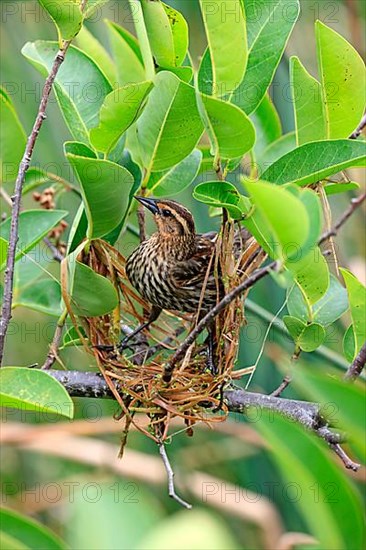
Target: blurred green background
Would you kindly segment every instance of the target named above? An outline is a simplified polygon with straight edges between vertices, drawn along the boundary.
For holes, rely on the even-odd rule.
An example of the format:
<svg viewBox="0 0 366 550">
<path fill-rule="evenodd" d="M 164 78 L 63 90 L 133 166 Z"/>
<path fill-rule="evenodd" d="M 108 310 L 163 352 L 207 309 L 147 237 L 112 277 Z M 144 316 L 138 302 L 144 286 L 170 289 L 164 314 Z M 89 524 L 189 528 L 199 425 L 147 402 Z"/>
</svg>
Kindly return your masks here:
<svg viewBox="0 0 366 550">
<path fill-rule="evenodd" d="M 233 414 L 230 422 L 213 430 L 198 425 L 192 440 L 181 433 L 176 435 L 168 450 L 175 467 L 178 487 L 194 505 L 194 511 L 184 511 L 168 498 L 165 479 L 155 445 L 139 433 L 131 432 L 125 457 L 119 463 L 116 458 L 120 427 L 111 417 L 118 409 L 112 401 L 76 399 L 76 423 L 65 422 L 55 417 L 41 418 L 34 414 L 4 411 L 3 432 L 6 444 L 2 449 L 2 504 L 34 516 L 61 536 L 71 548 L 129 549 L 134 548 L 305 548 L 311 542 L 303 535 L 309 532 L 296 504 L 300 497 L 295 478 L 291 487 L 281 476 L 271 459 L 264 440 L 253 429 L 249 420 Z M 43 80 L 19 52 L 25 42 L 40 39 L 55 39 L 55 28 L 36 2 L 1 2 L 1 80 L 12 99 L 27 133 L 31 129 L 38 107 Z M 302 11 L 274 80 L 272 96 L 280 115 L 284 132 L 294 129 L 292 104 L 289 98 L 287 58 L 297 54 L 310 72 L 316 76 L 314 21 L 319 19 L 345 36 L 361 54 L 365 54 L 365 1 L 301 0 Z M 5 365 L 26 365 L 43 362 L 55 327 L 56 319 L 20 307 L 15 309 L 7 341 Z M 62 143 L 71 138 L 53 96 L 48 109 L 48 117 L 37 142 L 33 164 L 56 173 L 72 182 L 74 177 L 63 155 Z M 265 349 L 250 387 L 254 391 L 271 392 L 284 377 L 279 367 L 292 351 L 290 342 L 272 329 L 267 336 Z M 365 239 L 361 230 L 363 215 L 360 210 L 348 223 L 337 240 L 337 250 L 341 262 L 363 281 L 365 276 Z M 252 313 L 247 312 L 248 325 L 243 328 L 238 366 L 245 367 L 254 364 L 262 347 L 268 323 Z M 190 31 L 190 50 L 196 64 L 205 47 L 205 37 L 198 4 L 195 0 L 169 0 L 169 4 L 180 10 L 188 20 Z M 108 49 L 103 19 L 111 19 L 133 31 L 127 2 L 110 0 L 86 26 Z M 257 284 L 249 298 L 274 315 L 281 307 L 286 295 L 275 282 L 267 279 Z M 190 189 L 175 198 L 188 206 L 195 216 L 199 232 L 212 229 L 218 223 L 207 215 L 207 207 L 192 200 Z M 89 359 L 76 348 L 62 351 L 63 363 L 70 369 L 86 369 Z M 345 315 L 328 336 L 326 346 L 342 354 L 342 338 L 349 320 Z M 67 191 L 57 198 L 58 208 L 68 210 L 72 220 L 77 208 L 76 196 Z M 336 196 L 331 202 L 334 218 L 347 207 L 350 196 Z M 138 240 L 130 234 L 120 246 L 123 253 L 134 247 Z M 365 481 L 365 469 L 353 476 L 362 492 Z M 304 361 L 324 364 L 324 357 L 304 355 Z M 359 169 L 349 173 L 351 179 L 361 182 L 363 175 Z M 24 207 L 37 207 L 29 195 L 24 203 Z M 291 386 L 285 397 L 300 397 Z M 38 247 L 32 254 L 35 259 L 45 251 Z M 55 263 L 50 268 L 56 275 L 59 266 Z M 9 212 L 5 203 L 1 211 Z"/>
</svg>

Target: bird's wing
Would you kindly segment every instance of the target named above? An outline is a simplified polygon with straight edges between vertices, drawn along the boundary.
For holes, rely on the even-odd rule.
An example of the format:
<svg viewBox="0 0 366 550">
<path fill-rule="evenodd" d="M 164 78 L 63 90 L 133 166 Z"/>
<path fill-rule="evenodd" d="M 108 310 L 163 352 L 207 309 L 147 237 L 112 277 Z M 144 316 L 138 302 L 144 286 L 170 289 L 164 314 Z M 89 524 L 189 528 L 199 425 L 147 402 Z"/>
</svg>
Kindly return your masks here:
<svg viewBox="0 0 366 550">
<path fill-rule="evenodd" d="M 211 258 L 212 256 L 211 271 L 213 274 L 214 268 L 214 243 L 206 238 L 197 235 L 196 245 L 196 249 L 193 255 L 189 258 L 183 261 L 177 262 L 172 271 L 172 276 L 176 287 L 184 289 L 189 288 L 196 288 L 202 285 L 205 279 L 207 270 L 209 266 Z M 212 274 L 208 279 L 213 278 Z"/>
</svg>

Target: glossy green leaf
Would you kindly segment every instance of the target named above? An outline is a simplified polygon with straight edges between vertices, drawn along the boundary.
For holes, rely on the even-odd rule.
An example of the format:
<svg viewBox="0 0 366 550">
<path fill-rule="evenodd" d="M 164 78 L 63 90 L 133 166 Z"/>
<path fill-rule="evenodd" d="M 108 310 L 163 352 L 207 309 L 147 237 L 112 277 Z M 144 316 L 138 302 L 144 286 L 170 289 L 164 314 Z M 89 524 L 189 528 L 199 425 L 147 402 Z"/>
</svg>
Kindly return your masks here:
<svg viewBox="0 0 366 550">
<path fill-rule="evenodd" d="M 284 135 L 266 147 L 266 148 L 261 154 L 257 155 L 256 161 L 258 166 L 258 172 L 262 173 L 270 166 L 277 161 L 277 160 L 296 148 L 296 136 L 295 132 L 291 132 Z"/>
<path fill-rule="evenodd" d="M 115 145 L 118 140 L 131 124 L 137 119 L 142 107 L 144 101 L 152 86 L 152 82 L 141 82 L 137 84 L 133 83 L 116 89 L 106 96 L 100 111 L 99 125 L 95 128 L 91 129 L 90 136 L 91 141 L 98 151 L 101 151 L 107 154 Z"/>
<path fill-rule="evenodd" d="M 287 420 L 277 414 L 271 415 L 263 413 L 259 422 L 253 425 L 263 436 L 266 442 L 270 445 L 271 455 L 279 468 L 284 479 L 290 484 L 296 484 L 298 497 L 293 505 L 299 508 L 312 535 L 319 540 L 321 549 L 335 549 L 352 550 L 363 547 L 363 526 L 362 507 L 359 495 L 341 468 L 333 460 L 326 445 L 315 436 L 298 424 Z"/>
<path fill-rule="evenodd" d="M 98 123 L 98 114 L 106 95 L 112 91 L 111 85 L 99 68 L 90 57 L 74 46 L 70 46 L 64 61 L 56 77 L 54 87 L 56 96 L 65 120 L 75 140 L 88 144 L 89 140 L 88 131 Z M 49 73 L 58 50 L 58 43 L 49 41 L 37 41 L 33 43 L 26 43 L 22 50 L 23 54 L 44 77 Z"/>
<path fill-rule="evenodd" d="M 309 307 L 324 296 L 329 286 L 329 277 L 330 277 L 328 265 L 319 248 L 315 247 L 303 256 L 301 249 L 298 254 L 284 264 L 292 273 L 296 282 L 300 285 L 303 295 Z"/>
<path fill-rule="evenodd" d="M 72 308 L 75 314 L 88 317 L 101 316 L 110 312 L 118 305 L 118 295 L 112 283 L 106 278 L 96 273 L 89 267 L 77 261 L 75 263 L 75 269 L 72 286 L 71 299 Z"/>
<path fill-rule="evenodd" d="M 1 369 L 0 374 L 1 389 L 0 398 L 0 404 L 4 407 L 10 407 L 22 410 L 33 410 L 44 414 L 53 413 L 72 418 L 74 410 L 73 403 L 70 397 L 63 386 L 45 371 L 34 369 L 28 369 L 24 367 L 17 367 L 9 366 Z"/>
<path fill-rule="evenodd" d="M 175 50 L 172 30 L 168 16 L 163 4 L 160 0 L 150 1 L 152 0 L 141 0 L 142 11 L 150 45 L 155 61 L 158 66 L 167 67 L 175 66 Z"/>
<path fill-rule="evenodd" d="M 311 306 L 311 310 L 309 310 L 309 306 L 304 299 L 300 289 L 296 286 L 291 289 L 288 294 L 287 308 L 291 316 L 298 318 L 305 322 L 310 321 L 318 323 L 324 326 L 330 325 L 345 313 L 348 308 L 347 292 L 335 276 L 330 274 L 329 286 L 326 292 L 322 298 Z"/>
<path fill-rule="evenodd" d="M 262 173 L 261 178 L 280 185 L 292 182 L 301 185 L 305 185 L 319 181 L 348 167 L 364 165 L 366 160 L 366 143 L 361 141 L 351 140 L 330 140 L 307 143 L 288 153 L 279 159 Z"/>
<path fill-rule="evenodd" d="M 203 129 L 200 117 L 196 103 L 195 92 L 193 87 L 179 80 L 176 76 L 169 72 L 163 71 L 156 75 L 154 88 L 149 95 L 145 109 L 136 124 L 139 145 L 144 166 L 149 171 L 161 171 L 177 164 L 192 152 L 201 136 Z"/>
<path fill-rule="evenodd" d="M 21 288 L 16 292 L 13 303 L 13 307 L 17 307 L 21 306 L 50 315 L 59 317 L 61 313 L 61 290 L 59 282 L 51 279 L 34 282 L 24 288 Z"/>
<path fill-rule="evenodd" d="M 250 118 L 254 125 L 256 134 L 256 139 L 254 149 L 256 157 L 260 154 L 272 143 L 279 139 L 282 133 L 280 119 L 275 107 L 268 94 L 263 97 L 261 102 L 252 114 Z"/>
<path fill-rule="evenodd" d="M 213 79 L 212 66 L 209 48 L 208 46 L 201 58 L 198 72 L 197 77 L 197 85 L 199 91 L 206 95 L 212 95 L 213 89 Z"/>
<path fill-rule="evenodd" d="M 306 209 L 303 203 L 289 191 L 286 189 L 263 182 L 252 182 L 246 181 L 245 186 L 248 190 L 251 196 L 253 203 L 259 210 L 264 217 L 274 237 L 274 241 L 272 245 L 274 251 L 275 257 L 283 259 L 290 258 L 298 254 L 307 240 L 310 227 L 309 217 Z"/>
<path fill-rule="evenodd" d="M 341 183 L 331 183 L 327 184 L 324 186 L 324 190 L 327 195 L 332 195 L 350 191 L 357 190 L 361 187 L 360 186 L 359 183 L 355 182 L 343 182 Z"/>
<path fill-rule="evenodd" d="M 243 78 L 247 64 L 247 43 L 245 16 L 242 4 L 234 0 L 200 0 L 200 6 L 205 27 L 211 60 L 213 80 L 213 95 L 221 97 L 227 95 L 237 88 Z"/>
<path fill-rule="evenodd" d="M 80 0 L 39 0 L 40 3 L 48 13 L 54 22 L 57 29 L 59 40 L 70 40 L 76 36 L 80 30 L 82 25 L 83 17 L 81 10 L 81 4 Z"/>
<path fill-rule="evenodd" d="M 202 183 L 196 186 L 193 192 L 193 198 L 211 206 L 225 208 L 233 219 L 242 219 L 243 213 L 241 206 L 241 196 L 233 184 L 226 182 L 214 181 Z"/>
<path fill-rule="evenodd" d="M 301 349 L 306 352 L 311 352 L 318 348 L 324 341 L 326 336 L 325 330 L 323 326 L 317 323 L 312 323 L 307 325 L 302 333 L 299 338 L 298 344 Z"/>
<path fill-rule="evenodd" d="M 202 153 L 196 148 L 192 153 L 177 165 L 164 172 L 155 172 L 151 174 L 147 186 L 151 193 L 158 197 L 170 196 L 179 193 L 188 187 L 195 179 L 198 173 L 202 158 Z"/>
<path fill-rule="evenodd" d="M 82 190 L 85 209 L 88 221 L 88 238 L 94 238 L 101 237 L 107 234 L 115 228 L 122 220 L 126 212 L 128 204 L 128 196 L 133 184 L 133 176 L 123 167 L 110 161 L 86 157 L 73 154 L 67 149 L 67 145 L 74 145 L 70 143 L 66 145 L 66 156 L 73 168 L 80 182 Z"/>
<path fill-rule="evenodd" d="M 365 391 L 365 386 L 364 382 L 358 381 L 352 384 L 345 383 L 344 380 L 338 378 L 337 373 L 330 374 L 328 372 L 316 370 L 307 366 L 307 368 L 299 368 L 294 379 L 294 383 L 302 392 L 308 398 L 314 400 L 322 405 L 322 413 L 327 419 L 327 404 L 332 404 L 330 421 L 332 425 L 347 433 L 347 438 L 361 460 L 366 461 L 366 440 L 364 436 L 366 429 L 366 401 L 364 397 Z"/>
<path fill-rule="evenodd" d="M 326 125 L 321 91 L 321 87 L 318 81 L 310 75 L 302 64 L 298 57 L 295 56 L 290 59 L 290 75 L 292 87 L 293 100 L 297 140 L 297 144 L 301 145 L 305 143 L 319 140 L 323 140 L 327 138 Z"/>
<path fill-rule="evenodd" d="M 32 284 L 42 276 L 46 275 L 53 258 L 53 252 L 45 245 L 41 245 L 30 253 L 23 256 L 20 261 L 16 263 L 14 273 L 14 285 L 15 289 L 22 289 Z"/>
<path fill-rule="evenodd" d="M 5 508 L 0 508 L 0 514 L 1 536 L 5 535 L 15 542 L 14 550 L 28 549 L 33 550 L 38 550 L 42 548 L 49 550 L 66 550 L 67 546 L 59 537 L 42 524 L 16 511 Z M 12 548 L 6 546 L 2 546 L 3 549 L 12 550 Z"/>
<path fill-rule="evenodd" d="M 90 31 L 84 26 L 83 26 L 78 35 L 76 41 L 76 45 L 93 60 L 104 74 L 113 87 L 117 80 L 116 68 L 114 63 L 108 52 L 106 50 Z"/>
<path fill-rule="evenodd" d="M 265 0 L 243 0 L 248 24 L 248 42 L 249 48 L 247 68 L 243 79 L 231 98 L 232 102 L 248 114 L 252 113 L 262 100 L 271 82 L 295 23 L 299 15 L 300 9 L 298 0 L 276 0 L 269 2 Z"/>
<path fill-rule="evenodd" d="M 145 71 L 138 43 L 135 37 L 122 28 L 122 27 L 111 21 L 106 21 L 114 60 L 117 72 L 117 81 L 119 86 L 123 86 L 128 84 L 141 82 L 146 80 L 145 75 Z"/>
<path fill-rule="evenodd" d="M 355 344 L 355 336 L 354 331 L 353 324 L 351 324 L 346 331 L 343 338 L 343 349 L 344 355 L 348 362 L 352 363 L 356 355 Z"/>
<path fill-rule="evenodd" d="M 253 147 L 255 140 L 255 132 L 253 124 L 247 116 L 237 107 L 221 100 L 202 94 L 198 98 L 198 102 L 204 124 L 211 143 L 211 153 L 218 156 L 222 159 L 233 159 L 240 158 Z"/>
<path fill-rule="evenodd" d="M 186 21 L 181 13 L 167 4 L 162 3 L 170 24 L 172 33 L 174 48 L 175 60 L 175 64 L 178 68 L 182 64 L 186 56 L 188 49 L 189 38 L 188 33 L 188 26 Z"/>
<path fill-rule="evenodd" d="M 67 214 L 67 212 L 59 210 L 28 210 L 20 213 L 19 220 L 18 240 L 17 245 L 16 260 L 33 248 L 39 241 L 49 233 L 51 229 L 57 225 Z M 0 237 L 6 241 L 9 241 L 10 222 L 10 218 L 8 218 L 0 224 Z M 4 266 L 3 264 L 0 268 L 1 270 Z"/>
<path fill-rule="evenodd" d="M 350 271 L 341 268 L 340 270 L 344 279 L 346 285 L 350 306 L 350 311 L 353 323 L 353 328 L 355 340 L 355 352 L 357 354 L 365 342 L 366 338 L 366 290 L 364 286 Z"/>
<path fill-rule="evenodd" d="M 307 325 L 301 320 L 296 317 L 293 317 L 289 315 L 285 315 L 283 318 L 283 322 L 284 322 L 289 333 L 294 340 L 296 343 L 303 332 Z"/>
<path fill-rule="evenodd" d="M 366 77 L 365 68 L 362 58 L 347 40 L 335 31 L 317 20 L 316 29 L 318 63 L 323 95 L 325 110 L 327 137 L 335 139 L 348 137 L 358 125 L 364 113 L 366 100 Z"/>
<path fill-rule="evenodd" d="M 15 180 L 17 175 L 20 162 L 24 153 L 26 142 L 26 135 L 15 110 L 12 101 L 4 89 L 0 87 L 0 182 L 4 183 Z"/>
</svg>

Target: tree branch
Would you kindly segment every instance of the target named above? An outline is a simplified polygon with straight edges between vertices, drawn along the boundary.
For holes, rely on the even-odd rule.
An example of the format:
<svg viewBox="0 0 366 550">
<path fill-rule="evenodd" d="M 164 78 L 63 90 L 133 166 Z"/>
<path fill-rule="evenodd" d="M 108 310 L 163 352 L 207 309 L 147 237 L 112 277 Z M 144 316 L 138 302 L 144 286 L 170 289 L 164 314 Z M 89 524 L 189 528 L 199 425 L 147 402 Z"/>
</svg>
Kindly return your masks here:
<svg viewBox="0 0 366 550">
<path fill-rule="evenodd" d="M 321 408 L 319 404 L 298 400 L 280 398 L 258 393 L 249 392 L 235 386 L 231 386 L 223 392 L 224 401 L 230 412 L 245 414 L 249 406 L 261 410 L 269 410 L 280 413 L 289 419 L 297 422 L 315 433 L 329 444 L 332 449 L 340 456 L 346 467 L 355 471 L 360 467 L 350 459 L 339 445 L 344 439 L 342 435 L 331 430 L 321 415 Z M 113 394 L 100 373 L 56 370 L 47 372 L 63 385 L 71 397 L 114 398 Z"/>
<path fill-rule="evenodd" d="M 64 60 L 67 50 L 70 45 L 71 41 L 64 41 L 54 60 L 53 65 L 44 85 L 38 112 L 32 131 L 28 139 L 22 160 L 20 164 L 15 184 L 14 194 L 11 198 L 12 202 L 12 209 L 8 252 L 5 272 L 4 291 L 3 303 L 0 322 L 0 365 L 1 367 L 3 356 L 5 339 L 11 317 L 13 294 L 14 270 L 16 251 L 16 247 L 18 239 L 18 229 L 21 204 L 22 191 L 26 172 L 29 168 L 35 145 L 39 132 L 46 117 L 46 109 L 52 87 L 59 69 Z"/>
<path fill-rule="evenodd" d="M 365 365 L 366 361 L 366 340 L 365 342 L 357 355 L 352 363 L 349 367 L 344 377 L 344 380 L 351 381 L 356 380 L 361 373 Z"/>
<path fill-rule="evenodd" d="M 319 240 L 318 244 L 321 245 L 332 236 L 336 236 L 339 230 L 352 215 L 357 208 L 361 205 L 366 198 L 366 193 L 364 193 L 357 198 L 353 198 L 348 208 L 334 225 L 334 226 L 324 233 L 322 235 Z"/>
</svg>

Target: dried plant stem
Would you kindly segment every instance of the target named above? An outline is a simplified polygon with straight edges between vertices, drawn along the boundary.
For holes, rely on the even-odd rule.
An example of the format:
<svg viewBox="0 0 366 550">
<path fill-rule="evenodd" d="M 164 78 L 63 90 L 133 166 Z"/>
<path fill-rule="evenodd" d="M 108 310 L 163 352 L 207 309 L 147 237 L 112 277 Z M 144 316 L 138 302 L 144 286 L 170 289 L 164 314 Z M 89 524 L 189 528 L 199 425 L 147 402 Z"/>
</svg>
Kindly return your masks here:
<svg viewBox="0 0 366 550">
<path fill-rule="evenodd" d="M 49 352 L 47 356 L 44 364 L 42 367 L 43 370 L 47 370 L 52 367 L 57 357 L 58 351 L 60 344 L 63 330 L 66 320 L 68 314 L 67 309 L 65 309 L 58 320 L 57 325 L 52 342 L 50 346 Z"/>
<path fill-rule="evenodd" d="M 172 468 L 168 457 L 166 451 L 164 443 L 159 443 L 159 451 L 165 467 L 167 473 L 168 479 L 168 495 L 182 506 L 188 509 L 192 509 L 192 505 L 185 501 L 180 497 L 176 493 L 174 483 L 174 472 Z"/>
<path fill-rule="evenodd" d="M 15 184 L 14 194 L 11 198 L 12 202 L 12 209 L 8 252 L 5 273 L 3 306 L 2 307 L 0 323 L 0 365 L 2 364 L 4 349 L 5 339 L 11 317 L 13 294 L 14 270 L 16 251 L 16 247 L 18 239 L 18 231 L 22 192 L 26 171 L 28 170 L 38 135 L 46 116 L 46 110 L 51 90 L 59 69 L 64 60 L 67 50 L 70 45 L 71 41 L 64 41 L 55 58 L 50 72 L 45 82 L 37 116 L 31 133 L 28 139 L 23 157 L 19 167 L 18 173 Z"/>
</svg>

